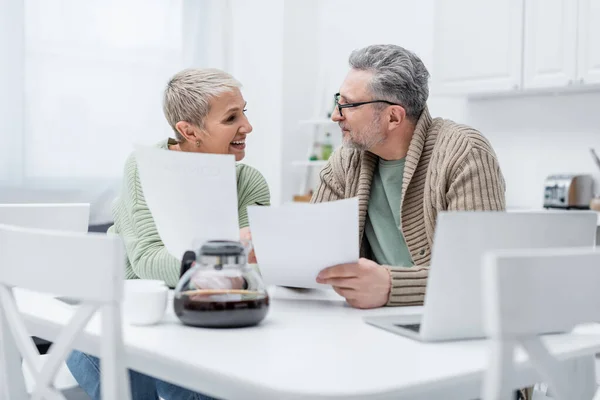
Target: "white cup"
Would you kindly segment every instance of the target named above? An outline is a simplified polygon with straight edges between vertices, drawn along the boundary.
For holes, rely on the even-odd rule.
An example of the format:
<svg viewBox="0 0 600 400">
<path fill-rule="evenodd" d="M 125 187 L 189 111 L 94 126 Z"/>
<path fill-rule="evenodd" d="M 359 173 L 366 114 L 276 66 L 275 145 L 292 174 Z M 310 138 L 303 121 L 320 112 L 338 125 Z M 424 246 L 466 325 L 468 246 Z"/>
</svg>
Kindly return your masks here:
<svg viewBox="0 0 600 400">
<path fill-rule="evenodd" d="M 161 280 L 147 279 L 131 279 L 125 281 L 125 291 L 130 290 L 134 291 L 146 288 L 162 287 L 166 286 L 165 282 Z"/>
<path fill-rule="evenodd" d="M 124 318 L 127 323 L 134 325 L 152 325 L 158 323 L 164 316 L 167 304 L 168 294 L 168 288 L 163 281 L 157 280 L 147 280 L 140 279 L 136 280 L 126 280 L 125 283 L 123 309 Z"/>
</svg>

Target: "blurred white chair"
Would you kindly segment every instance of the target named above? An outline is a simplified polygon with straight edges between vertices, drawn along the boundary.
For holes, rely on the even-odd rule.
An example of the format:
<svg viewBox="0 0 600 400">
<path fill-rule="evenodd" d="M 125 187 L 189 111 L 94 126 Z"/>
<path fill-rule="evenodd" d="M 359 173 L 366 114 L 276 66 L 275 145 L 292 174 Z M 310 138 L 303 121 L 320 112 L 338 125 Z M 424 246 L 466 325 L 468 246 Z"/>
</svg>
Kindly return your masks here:
<svg viewBox="0 0 600 400">
<path fill-rule="evenodd" d="M 516 346 L 522 346 L 529 357 L 531 363 L 549 389 L 553 400 L 591 400 L 596 390 L 594 356 L 562 361 L 550 354 L 539 336 L 548 333 L 569 332 L 575 325 L 600 321 L 600 251 L 593 248 L 566 249 L 506 250 L 487 253 L 484 257 L 482 287 L 485 324 L 490 343 L 490 363 L 484 382 L 483 400 L 510 400 L 515 386 L 514 353 Z"/>
<path fill-rule="evenodd" d="M 84 233 L 88 230 L 90 211 L 90 205 L 86 203 L 15 203 L 13 204 L 0 204 L 0 224 L 4 224 L 32 228 L 46 229 Z M 64 390 L 73 388 L 77 388 L 78 384 L 64 362 L 55 380 L 55 387 Z M 30 393 L 33 389 L 33 375 L 24 361 L 22 366 L 27 389 Z M 70 397 L 75 398 L 79 395 L 74 389 Z M 40 358 L 41 362 L 45 362 L 47 355 L 43 354 Z M 43 348 L 48 345 L 43 341 Z"/>
<path fill-rule="evenodd" d="M 88 228 L 90 209 L 90 205 L 85 203 L 66 203 L 64 204 L 0 204 L 0 224 L 4 224 L 32 228 L 77 232 L 87 232 Z"/>
<path fill-rule="evenodd" d="M 124 266 L 125 259 L 120 237 L 100 234 L 74 233 L 26 228 L 0 224 L 0 399 L 19 400 L 29 398 L 26 388 L 21 367 L 21 356 L 27 365 L 35 381 L 32 399 L 64 399 L 53 383 L 78 334 L 83 330 L 96 311 L 101 310 L 101 387 L 104 399 L 130 399 L 129 381 L 126 369 L 122 362 L 123 349 L 120 308 L 123 296 Z M 56 337 L 46 338 L 55 341 L 43 363 L 15 303 L 13 288 L 23 289 L 71 298 L 81 302 L 72 320 Z"/>
</svg>

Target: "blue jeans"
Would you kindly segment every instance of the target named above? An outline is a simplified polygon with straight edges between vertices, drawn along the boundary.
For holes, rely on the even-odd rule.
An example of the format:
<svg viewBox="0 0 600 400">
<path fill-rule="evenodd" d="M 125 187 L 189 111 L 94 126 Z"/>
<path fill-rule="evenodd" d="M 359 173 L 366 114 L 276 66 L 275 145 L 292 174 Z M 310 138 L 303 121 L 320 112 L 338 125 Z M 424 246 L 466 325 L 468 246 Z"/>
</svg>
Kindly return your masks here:
<svg viewBox="0 0 600 400">
<path fill-rule="evenodd" d="M 140 373 L 135 371 L 129 370 L 129 374 L 132 400 L 158 400 L 160 398 L 167 400 L 215 400 L 212 398 L 160 380 Z M 66 362 L 69 369 L 81 388 L 94 400 L 101 400 L 100 387 L 100 359 L 78 351 L 73 351 L 68 357 Z"/>
</svg>

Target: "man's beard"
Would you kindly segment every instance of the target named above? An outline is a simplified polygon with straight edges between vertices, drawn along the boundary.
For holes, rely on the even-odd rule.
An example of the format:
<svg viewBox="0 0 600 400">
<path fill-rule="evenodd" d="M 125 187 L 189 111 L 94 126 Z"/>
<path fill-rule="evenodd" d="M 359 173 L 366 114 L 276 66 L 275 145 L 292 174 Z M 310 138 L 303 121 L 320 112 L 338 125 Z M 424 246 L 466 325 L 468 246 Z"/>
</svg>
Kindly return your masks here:
<svg viewBox="0 0 600 400">
<path fill-rule="evenodd" d="M 384 138 L 382 134 L 378 131 L 380 127 L 380 121 L 378 116 L 357 138 L 349 131 L 347 136 L 343 138 L 343 143 L 345 147 L 362 151 L 366 151 L 383 142 Z"/>
</svg>

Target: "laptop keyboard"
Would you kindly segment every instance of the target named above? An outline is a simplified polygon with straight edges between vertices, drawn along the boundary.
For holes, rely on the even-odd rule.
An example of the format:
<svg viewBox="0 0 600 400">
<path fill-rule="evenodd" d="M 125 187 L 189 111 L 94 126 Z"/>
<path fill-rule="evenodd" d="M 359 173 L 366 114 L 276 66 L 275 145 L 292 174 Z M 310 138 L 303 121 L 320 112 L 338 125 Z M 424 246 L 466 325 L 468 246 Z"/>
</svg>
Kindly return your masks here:
<svg viewBox="0 0 600 400">
<path fill-rule="evenodd" d="M 421 330 L 420 329 L 421 324 L 396 324 L 396 326 L 407 329 L 413 331 L 417 333 Z"/>
</svg>

